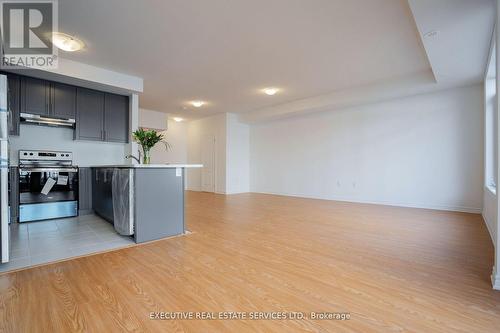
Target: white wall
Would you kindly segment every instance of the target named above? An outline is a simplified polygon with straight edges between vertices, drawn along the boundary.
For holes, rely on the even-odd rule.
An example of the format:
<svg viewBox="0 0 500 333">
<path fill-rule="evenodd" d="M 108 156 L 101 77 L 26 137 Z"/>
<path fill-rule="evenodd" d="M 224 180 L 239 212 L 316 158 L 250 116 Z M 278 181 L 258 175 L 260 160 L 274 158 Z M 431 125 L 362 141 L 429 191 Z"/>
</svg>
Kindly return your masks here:
<svg viewBox="0 0 500 333">
<path fill-rule="evenodd" d="M 484 173 L 485 177 L 484 182 L 483 207 L 483 217 L 493 242 L 496 246 L 497 222 L 497 205 L 496 186 L 492 184 L 497 184 L 498 160 L 498 139 L 497 120 L 496 79 L 496 58 L 494 50 L 494 43 L 492 43 L 484 84 Z"/>
<path fill-rule="evenodd" d="M 73 140 L 73 130 L 71 129 L 21 124 L 20 133 L 20 137 L 12 136 L 9 138 L 10 144 L 10 163 L 17 166 L 18 160 L 18 150 L 22 149 L 69 151 L 74 152 L 74 164 L 82 167 L 85 166 L 115 164 L 124 164 L 127 152 L 128 144 L 98 142 L 88 141 L 77 141 Z"/>
<path fill-rule="evenodd" d="M 139 119 L 139 126 L 145 128 L 153 129 L 157 130 L 166 131 L 168 128 L 168 115 L 167 113 L 151 110 L 140 108 L 139 111 L 140 116 Z"/>
<path fill-rule="evenodd" d="M 500 134 L 498 129 L 500 128 L 500 117 L 497 116 L 500 110 L 500 36 L 499 28 L 500 20 L 500 0 L 496 0 L 496 20 L 495 31 L 493 35 L 494 40 L 493 44 L 496 44 L 495 53 L 496 91 L 497 98 L 496 99 L 496 128 L 497 130 L 495 134 L 496 147 L 500 147 Z M 497 245 L 500 244 L 500 223 L 498 223 L 498 218 L 500 215 L 500 209 L 498 187 L 498 183 L 497 185 L 496 198 L 494 207 L 496 208 L 494 222 L 496 225 L 496 232 L 492 232 L 492 237 L 494 237 L 495 251 L 495 261 L 491 276 L 493 288 L 500 291 L 500 246 Z M 497 153 L 496 175 L 497 182 L 500 178 L 500 162 Z"/>
<path fill-rule="evenodd" d="M 250 137 L 249 126 L 246 124 L 240 123 L 236 114 L 227 113 L 226 116 L 226 145 L 226 194 L 232 194 L 249 192 L 250 186 L 249 167 L 250 169 L 249 151 Z"/>
<path fill-rule="evenodd" d="M 497 224 L 496 214 L 497 206 L 497 202 L 496 193 L 492 193 L 489 189 L 485 188 L 483 196 L 483 208 L 482 215 L 485 222 L 488 230 L 492 239 L 493 244 L 496 246 L 496 242 Z"/>
<path fill-rule="evenodd" d="M 152 150 L 152 158 L 151 156 L 152 163 L 157 163 L 161 164 L 166 163 L 178 163 L 182 164 L 187 163 L 187 123 L 181 122 L 169 121 L 168 130 L 163 132 L 165 139 L 172 147 L 167 151 L 163 144 L 157 144 Z"/>
<path fill-rule="evenodd" d="M 160 143 L 155 146 L 151 151 L 151 162 L 159 164 L 170 163 L 187 163 L 187 124 L 184 122 L 178 122 L 168 119 L 169 115 L 168 114 L 152 110 L 140 109 L 139 112 L 139 126 L 158 129 L 162 128 L 167 130 L 161 131 L 166 141 L 170 143 L 172 149 L 166 150 L 164 145 Z M 134 156 L 138 156 L 138 152 L 134 152 Z"/>
<path fill-rule="evenodd" d="M 188 163 L 202 163 L 201 154 L 202 140 L 206 140 L 209 135 L 215 137 L 215 191 L 218 193 L 226 193 L 226 114 L 219 114 L 212 116 L 188 122 Z M 201 169 L 188 169 L 187 174 L 187 188 L 196 191 L 201 191 Z"/>
<path fill-rule="evenodd" d="M 354 108 L 288 119 L 252 126 L 250 131 L 251 191 L 318 198 L 478 212 L 482 211 L 483 188 L 483 87 L 478 85 Z"/>
</svg>

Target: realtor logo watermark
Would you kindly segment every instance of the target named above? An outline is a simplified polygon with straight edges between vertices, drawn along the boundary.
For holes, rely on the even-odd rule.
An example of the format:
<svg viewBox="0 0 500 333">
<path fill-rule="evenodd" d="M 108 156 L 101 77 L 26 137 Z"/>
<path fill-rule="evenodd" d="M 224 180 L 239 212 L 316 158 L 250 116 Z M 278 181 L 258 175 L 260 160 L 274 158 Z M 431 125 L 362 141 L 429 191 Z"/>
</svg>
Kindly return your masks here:
<svg viewBox="0 0 500 333">
<path fill-rule="evenodd" d="M 57 0 L 32 0 L 30 1 L 0 0 L 0 14 L 2 38 L 1 47 L 1 57 L 0 68 L 11 68 L 21 69 L 26 68 L 49 69 L 53 69 L 57 68 L 58 62 L 57 47 L 52 44 L 52 36 L 54 31 L 57 31 Z"/>
</svg>

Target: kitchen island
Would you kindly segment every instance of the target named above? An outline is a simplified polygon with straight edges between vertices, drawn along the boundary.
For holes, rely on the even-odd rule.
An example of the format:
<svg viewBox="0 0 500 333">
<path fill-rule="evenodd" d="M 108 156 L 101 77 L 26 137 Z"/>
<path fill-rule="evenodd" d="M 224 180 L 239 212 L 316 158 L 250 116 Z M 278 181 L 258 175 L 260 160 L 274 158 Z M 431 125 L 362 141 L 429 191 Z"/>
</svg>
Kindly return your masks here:
<svg viewBox="0 0 500 333">
<path fill-rule="evenodd" d="M 115 230 L 122 235 L 133 235 L 136 243 L 140 243 L 183 234 L 186 230 L 184 219 L 184 204 L 185 172 L 186 168 L 202 168 L 201 164 L 155 164 L 141 165 L 114 165 L 92 166 L 92 207 L 95 213 L 114 224 Z"/>
</svg>

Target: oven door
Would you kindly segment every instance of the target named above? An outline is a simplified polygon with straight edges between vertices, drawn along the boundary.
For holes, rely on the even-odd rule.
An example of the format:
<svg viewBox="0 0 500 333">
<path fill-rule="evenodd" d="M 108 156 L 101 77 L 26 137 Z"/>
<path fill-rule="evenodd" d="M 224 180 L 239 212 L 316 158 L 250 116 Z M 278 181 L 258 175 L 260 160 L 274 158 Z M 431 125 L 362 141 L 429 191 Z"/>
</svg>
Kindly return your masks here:
<svg viewBox="0 0 500 333">
<path fill-rule="evenodd" d="M 72 167 L 19 167 L 19 222 L 24 222 L 49 219 L 66 217 L 77 216 L 78 212 L 78 168 Z"/>
</svg>

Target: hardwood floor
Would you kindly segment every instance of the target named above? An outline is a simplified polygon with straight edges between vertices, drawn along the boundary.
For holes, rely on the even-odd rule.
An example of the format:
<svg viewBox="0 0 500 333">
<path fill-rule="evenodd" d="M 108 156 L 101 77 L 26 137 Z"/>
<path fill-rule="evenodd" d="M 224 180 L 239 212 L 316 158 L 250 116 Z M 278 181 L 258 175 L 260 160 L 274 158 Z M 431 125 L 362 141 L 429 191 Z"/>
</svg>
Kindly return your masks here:
<svg viewBox="0 0 500 333">
<path fill-rule="evenodd" d="M 271 332 L 500 332 L 500 292 L 491 291 L 490 275 L 493 258 L 493 246 L 480 215 L 314 200 L 254 194 L 227 196 L 187 192 L 187 224 L 192 233 L 185 236 L 12 273 L 0 275 L 0 330 L 7 332 L 127 332 L 243 332 L 248 331 Z M 217 312 L 223 311 L 270 312 L 296 311 L 305 312 L 350 312 L 350 320 L 150 320 L 151 311 L 162 312 L 196 311 Z"/>
</svg>

